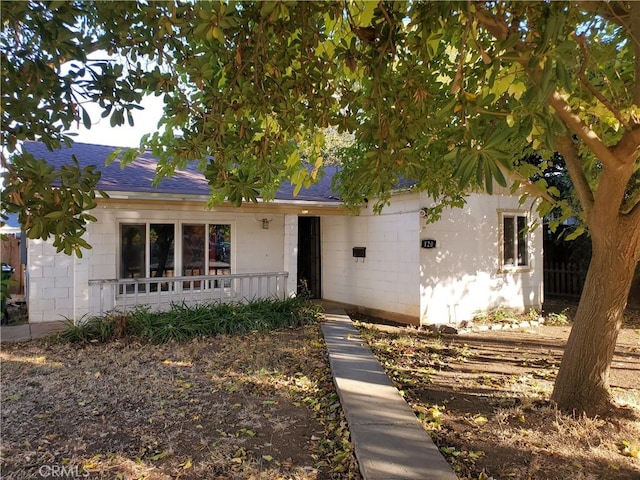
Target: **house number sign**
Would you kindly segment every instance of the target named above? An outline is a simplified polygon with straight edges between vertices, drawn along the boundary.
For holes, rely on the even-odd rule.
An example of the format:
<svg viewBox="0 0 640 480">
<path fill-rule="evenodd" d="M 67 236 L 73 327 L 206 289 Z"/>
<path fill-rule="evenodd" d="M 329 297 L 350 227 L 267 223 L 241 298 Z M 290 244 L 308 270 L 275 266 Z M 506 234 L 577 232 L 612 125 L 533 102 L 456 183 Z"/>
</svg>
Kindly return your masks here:
<svg viewBox="0 0 640 480">
<path fill-rule="evenodd" d="M 421 247 L 424 248 L 429 249 L 436 248 L 436 240 L 432 239 L 425 239 L 421 240 Z"/>
</svg>

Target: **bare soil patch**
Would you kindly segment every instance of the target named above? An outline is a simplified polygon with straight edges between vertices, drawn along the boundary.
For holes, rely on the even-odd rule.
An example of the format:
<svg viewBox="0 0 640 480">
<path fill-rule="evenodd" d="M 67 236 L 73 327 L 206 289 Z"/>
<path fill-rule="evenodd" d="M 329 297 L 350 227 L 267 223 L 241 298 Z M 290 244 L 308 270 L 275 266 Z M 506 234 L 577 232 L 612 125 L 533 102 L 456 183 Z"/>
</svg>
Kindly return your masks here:
<svg viewBox="0 0 640 480">
<path fill-rule="evenodd" d="M 221 336 L 180 343 L 152 345 L 121 341 L 81 347 L 41 341 L 2 346 L 2 450 L 1 455 L 2 479 L 51 478 L 55 472 L 69 474 L 65 477 L 148 479 L 333 479 L 360 478 L 342 413 L 333 385 L 322 335 L 317 324 L 302 328 L 239 336 Z"/>
<path fill-rule="evenodd" d="M 362 333 L 392 378 L 461 479 L 571 480 L 640 480 L 640 460 L 637 455 L 640 444 L 640 332 L 635 312 L 620 334 L 611 373 L 611 383 L 617 402 L 627 408 L 626 415 L 605 419 L 576 418 L 559 412 L 550 404 L 549 399 L 570 326 L 541 326 L 526 329 L 489 331 L 459 335 L 440 335 L 411 328 L 359 322 Z"/>
</svg>

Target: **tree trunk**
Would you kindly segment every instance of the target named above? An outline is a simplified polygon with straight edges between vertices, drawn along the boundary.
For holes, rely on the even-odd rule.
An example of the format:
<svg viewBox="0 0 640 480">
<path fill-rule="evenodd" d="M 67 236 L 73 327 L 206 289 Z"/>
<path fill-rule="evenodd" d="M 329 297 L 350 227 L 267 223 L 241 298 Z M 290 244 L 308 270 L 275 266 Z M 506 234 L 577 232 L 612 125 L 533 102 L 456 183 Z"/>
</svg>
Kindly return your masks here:
<svg viewBox="0 0 640 480">
<path fill-rule="evenodd" d="M 563 410 L 592 416 L 610 411 L 613 406 L 609 385 L 610 366 L 638 259 L 638 240 L 640 227 L 620 219 L 616 222 L 599 221 L 594 218 L 592 232 L 592 257 L 581 298 L 558 374 L 551 399 Z"/>
</svg>

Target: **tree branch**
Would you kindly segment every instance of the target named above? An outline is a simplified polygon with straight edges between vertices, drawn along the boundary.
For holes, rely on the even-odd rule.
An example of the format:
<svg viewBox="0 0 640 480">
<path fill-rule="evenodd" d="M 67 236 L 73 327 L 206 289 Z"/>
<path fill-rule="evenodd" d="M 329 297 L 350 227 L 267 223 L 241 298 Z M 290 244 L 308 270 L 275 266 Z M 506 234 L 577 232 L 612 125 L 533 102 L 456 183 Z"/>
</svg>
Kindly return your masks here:
<svg viewBox="0 0 640 480">
<path fill-rule="evenodd" d="M 571 133 L 567 132 L 556 139 L 555 146 L 556 150 L 563 156 L 569 174 L 577 193 L 577 194 L 588 221 L 595 200 L 593 192 L 589 184 L 580 160 L 576 145 L 574 144 Z"/>
<path fill-rule="evenodd" d="M 451 86 L 451 93 L 456 94 L 462 89 L 464 90 L 462 85 L 463 79 L 463 75 L 465 56 L 465 49 L 471 26 L 471 23 L 469 19 L 467 19 L 463 35 L 460 40 L 461 46 L 460 44 L 459 50 L 458 65 L 454 79 Z"/>
<path fill-rule="evenodd" d="M 608 165 L 613 169 L 623 164 L 590 127 L 586 125 L 583 121 L 571 108 L 558 92 L 554 91 L 550 96 L 548 102 L 553 107 L 560 118 L 567 126 L 571 130 L 578 136 L 603 164 Z"/>
<path fill-rule="evenodd" d="M 509 32 L 509 27 L 503 17 L 499 19 L 486 13 L 483 6 L 484 4 L 480 2 L 476 2 L 476 8 L 475 17 L 481 25 L 485 28 L 497 39 L 502 41 L 507 39 Z"/>
<path fill-rule="evenodd" d="M 538 197 L 543 199 L 552 205 L 557 205 L 557 199 L 551 196 L 548 192 L 541 189 L 537 186 L 528 178 L 516 171 L 508 169 L 499 163 L 498 162 L 498 167 L 506 177 L 510 177 L 520 182 L 522 189 L 527 193 L 535 197 Z"/>
<path fill-rule="evenodd" d="M 587 81 L 585 84 L 591 93 L 608 108 L 625 127 L 626 131 L 619 143 L 613 148 L 609 148 L 587 124 L 574 112 L 570 106 L 556 90 L 550 95 L 548 102 L 555 110 L 558 116 L 572 132 L 576 134 L 603 164 L 613 168 L 621 167 L 631 155 L 638 150 L 635 140 L 640 134 L 636 135 L 634 124 L 624 120 L 620 111 L 610 102 L 598 92 Z M 505 19 L 490 15 L 481 4 L 476 4 L 475 17 L 480 24 L 499 40 L 506 40 L 509 35 L 509 29 Z M 628 23 L 622 23 L 622 19 L 627 20 L 630 14 L 624 8 L 624 4 L 616 3 L 608 6 L 615 11 L 619 23 L 626 27 Z M 583 8 L 590 11 L 600 11 L 604 5 L 599 2 L 580 2 Z M 529 72 L 534 81 L 538 81 L 537 75 L 540 72 L 531 71 L 526 58 L 521 58 L 518 62 Z M 588 57 L 585 45 L 581 45 L 586 58 L 581 70 L 582 78 L 588 61 Z M 638 27 L 640 31 L 640 2 L 637 7 L 633 6 L 631 8 L 638 11 Z M 640 68 L 640 50 L 636 57 L 638 68 Z M 640 87 L 640 72 L 638 72 L 636 86 Z M 640 44 L 634 41 L 634 46 L 640 48 Z M 512 49 L 519 51 L 517 43 Z M 631 37 L 636 38 L 631 31 Z M 640 98 L 636 104 L 640 105 Z"/>
<path fill-rule="evenodd" d="M 9 170 L 9 165 L 6 157 L 4 153 L 4 151 L 0 151 L 0 166 L 5 170 Z"/>
<path fill-rule="evenodd" d="M 640 210 L 640 187 L 635 190 L 635 191 L 630 197 L 627 201 L 626 200 L 620 210 L 622 214 L 634 214 L 639 215 L 638 210 Z M 640 223 L 640 219 L 638 219 L 638 223 Z"/>
<path fill-rule="evenodd" d="M 619 160 L 619 165 L 633 163 L 637 161 L 640 153 L 640 125 L 636 124 L 629 129 L 625 131 L 622 137 L 616 145 L 611 149 L 613 153 Z"/>
<path fill-rule="evenodd" d="M 597 98 L 608 110 L 612 112 L 614 116 L 626 129 L 630 129 L 630 124 L 622 115 L 619 109 L 600 92 L 593 85 L 585 76 L 585 72 L 590 60 L 590 56 L 587 48 L 585 35 L 573 35 L 573 38 L 580 47 L 583 53 L 584 59 L 580 69 L 577 74 L 578 77 L 581 82 L 593 96 Z"/>
<path fill-rule="evenodd" d="M 396 50 L 395 46 L 393 42 L 393 31 L 394 23 L 390 17 L 384 5 L 382 0 L 378 1 L 378 7 L 381 11 L 388 25 L 389 33 L 387 38 L 387 42 L 390 46 L 392 55 L 395 56 L 396 54 Z"/>
<path fill-rule="evenodd" d="M 579 8 L 583 10 L 597 15 L 619 25 L 626 27 L 628 26 L 629 13 L 624 3 L 622 2 L 614 1 L 608 2 L 587 0 L 589 1 L 577 1 L 576 3 Z"/>
</svg>

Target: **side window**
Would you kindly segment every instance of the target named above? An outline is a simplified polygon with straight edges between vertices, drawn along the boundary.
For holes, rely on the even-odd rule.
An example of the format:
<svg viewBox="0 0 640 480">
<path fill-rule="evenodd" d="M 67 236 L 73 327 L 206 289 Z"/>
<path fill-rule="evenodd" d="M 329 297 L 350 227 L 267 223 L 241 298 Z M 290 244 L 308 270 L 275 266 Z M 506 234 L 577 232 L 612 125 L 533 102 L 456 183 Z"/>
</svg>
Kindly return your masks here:
<svg viewBox="0 0 640 480">
<path fill-rule="evenodd" d="M 209 227 L 209 274 L 211 275 L 231 273 L 231 251 L 232 247 L 231 236 L 231 225 L 227 224 L 211 224 Z"/>
<path fill-rule="evenodd" d="M 506 271 L 527 268 L 530 266 L 529 247 L 528 218 L 526 214 L 511 212 L 501 212 L 500 216 L 501 218 L 500 230 L 501 246 L 500 251 L 501 253 L 500 264 L 501 269 Z"/>
<path fill-rule="evenodd" d="M 182 276 L 231 274 L 231 224 L 208 224 L 192 225 L 184 224 L 182 228 Z"/>
<path fill-rule="evenodd" d="M 177 275 L 186 276 L 231 274 L 231 254 L 232 244 L 230 224 L 183 224 L 178 231 L 174 223 L 142 223 L 140 224 L 120 224 L 120 245 L 119 274 L 122 279 L 172 277 Z M 176 242 L 176 235 L 181 235 L 181 242 Z M 139 285 L 138 292 L 143 290 L 145 285 Z M 195 288 L 201 285 L 192 282 Z"/>
<path fill-rule="evenodd" d="M 120 224 L 120 278 L 142 278 L 146 276 L 145 256 L 146 238 L 146 224 Z"/>
<path fill-rule="evenodd" d="M 206 275 L 205 264 L 205 246 L 206 242 L 205 231 L 205 225 L 182 225 L 182 276 L 202 275 Z"/>
<path fill-rule="evenodd" d="M 174 275 L 174 232 L 175 228 L 173 224 L 150 224 L 147 237 L 147 224 L 120 224 L 120 278 L 168 277 Z M 149 272 L 147 266 L 146 257 L 148 252 L 149 258 Z"/>
<path fill-rule="evenodd" d="M 149 235 L 150 274 L 154 278 L 174 276 L 174 264 L 175 260 L 174 247 L 175 228 L 173 224 L 150 224 Z"/>
</svg>

